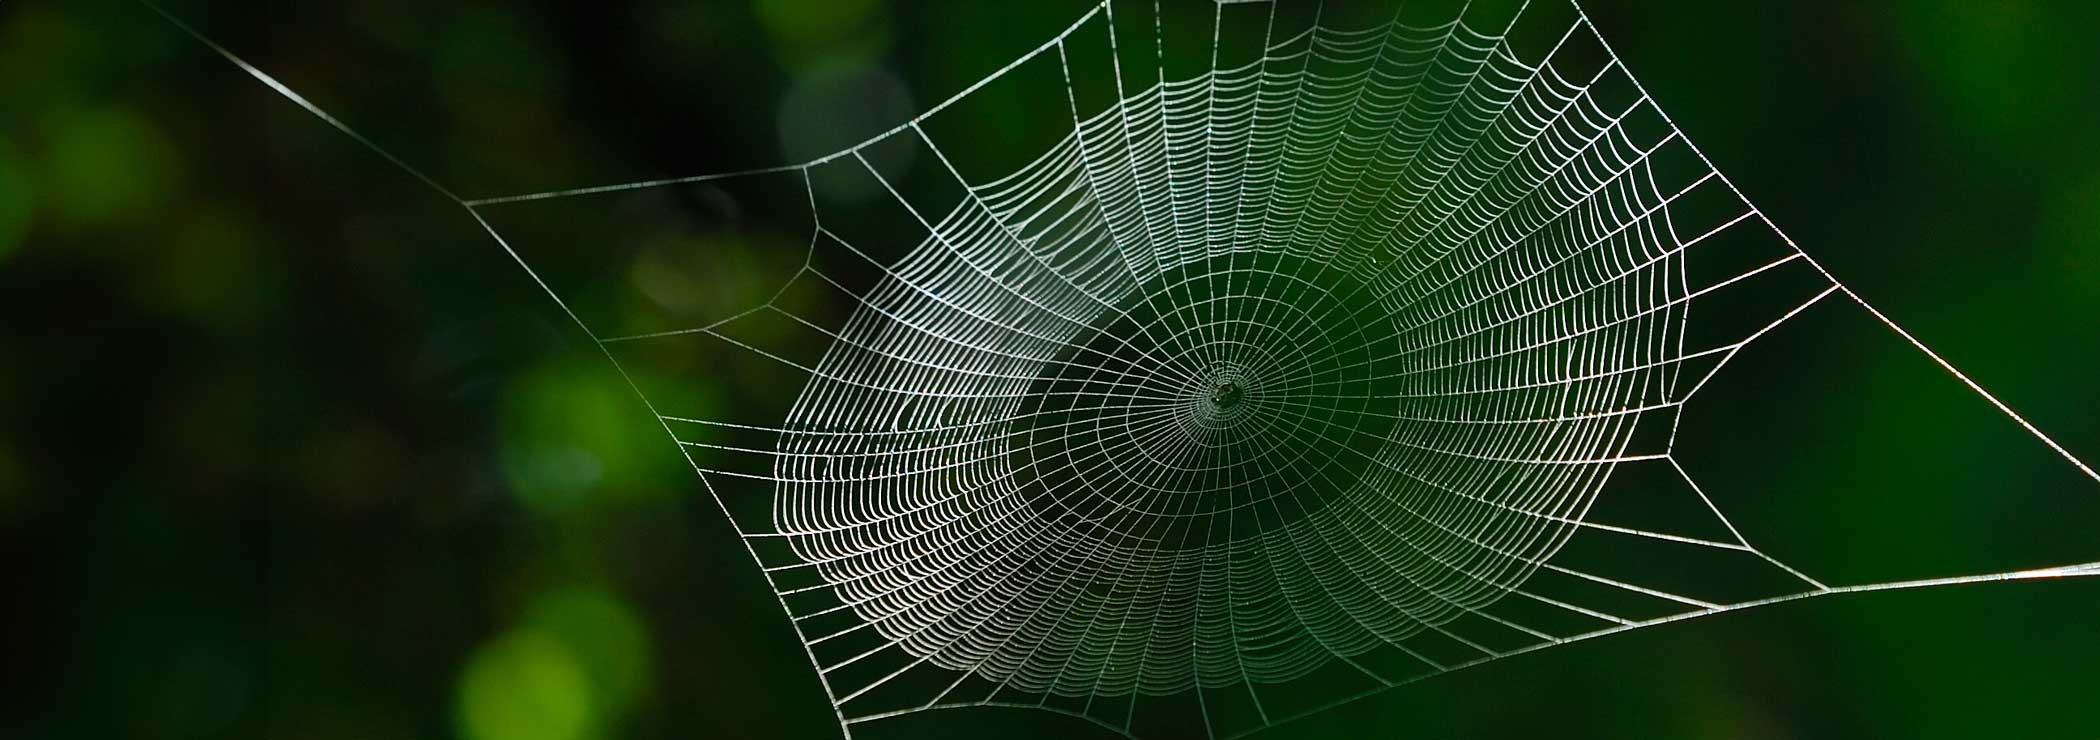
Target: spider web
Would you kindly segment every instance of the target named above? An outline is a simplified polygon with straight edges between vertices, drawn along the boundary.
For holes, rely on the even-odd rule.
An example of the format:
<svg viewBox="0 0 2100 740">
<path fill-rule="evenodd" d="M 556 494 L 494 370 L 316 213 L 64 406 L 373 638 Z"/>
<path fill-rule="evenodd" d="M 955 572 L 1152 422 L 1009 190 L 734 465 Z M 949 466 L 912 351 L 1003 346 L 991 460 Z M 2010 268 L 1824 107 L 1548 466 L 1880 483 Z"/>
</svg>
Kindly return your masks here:
<svg viewBox="0 0 2100 740">
<path fill-rule="evenodd" d="M 1021 706 L 1074 715 L 1128 736 L 1237 736 L 1440 673 L 1560 644 L 1727 611 L 1823 595 L 1998 580 L 2100 575 L 2100 563 L 1911 580 L 1829 584 L 1759 549 L 1703 491 L 1675 453 L 1679 412 L 1744 347 L 1833 295 L 1886 326 L 2090 479 L 2099 475 L 1836 280 L 1741 196 L 1644 91 L 1577 6 L 1546 2 L 1393 12 L 1383 20 L 1264 2 L 1203 4 L 1209 28 L 1176 28 L 1157 3 L 1104 1 L 1012 63 L 890 131 L 809 163 L 763 170 L 471 200 L 422 179 L 466 207 L 635 384 L 766 573 L 849 737 L 859 723 L 942 707 Z M 794 243 L 745 304 L 637 317 L 524 256 L 506 233 L 544 233 L 611 195 L 680 189 L 693 193 L 726 229 Z M 1652 526 L 1597 516 L 1602 488 L 1628 474 L 1678 498 L 1690 515 Z M 1016 104 L 1072 123 L 1050 143 L 976 142 L 962 132 Z M 703 373 L 747 384 L 737 399 L 697 402 L 676 392 L 678 374 Z M 267 75 L 212 45 L 249 73 L 410 172 L 423 176 Z"/>
</svg>

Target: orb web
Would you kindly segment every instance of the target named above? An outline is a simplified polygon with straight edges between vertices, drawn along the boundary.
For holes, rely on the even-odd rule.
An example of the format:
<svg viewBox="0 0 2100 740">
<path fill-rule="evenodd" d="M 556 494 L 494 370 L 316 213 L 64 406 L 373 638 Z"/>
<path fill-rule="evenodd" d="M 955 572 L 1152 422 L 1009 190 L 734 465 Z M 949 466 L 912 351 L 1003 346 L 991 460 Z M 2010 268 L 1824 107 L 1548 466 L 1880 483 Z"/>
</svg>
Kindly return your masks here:
<svg viewBox="0 0 2100 740">
<path fill-rule="evenodd" d="M 1236 737 L 1453 669 L 1656 624 L 1815 596 L 1986 581 L 2100 575 L 2100 563 L 1831 584 L 1754 546 L 1675 455 L 1679 413 L 1739 351 L 1832 296 L 1887 328 L 2087 479 L 2093 470 L 1835 279 L 1774 226 L 1692 144 L 1631 75 L 1581 9 L 1564 1 L 1416 4 L 1368 16 L 1320 3 L 1104 1 L 991 75 L 854 147 L 804 163 L 762 170 L 463 200 L 223 48 L 228 60 L 464 206 L 619 367 L 680 446 L 772 585 L 847 735 L 860 723 L 945 707 L 1019 706 L 1070 714 L 1128 736 Z M 711 229 L 770 246 L 737 258 L 774 269 L 753 284 L 712 283 L 744 304 L 701 317 L 602 298 L 605 284 L 547 268 L 532 243 L 605 245 L 634 214 L 606 208 L 603 198 L 677 192 Z M 1627 474 L 1681 498 L 1704 526 L 1638 525 L 1595 515 L 1608 483 Z M 987 123 L 1016 115 L 1059 122 L 1054 140 L 983 140 Z M 681 372 L 732 384 L 735 398 L 690 398 Z M 1654 565 L 1679 558 L 1704 578 L 1670 581 Z"/>
</svg>

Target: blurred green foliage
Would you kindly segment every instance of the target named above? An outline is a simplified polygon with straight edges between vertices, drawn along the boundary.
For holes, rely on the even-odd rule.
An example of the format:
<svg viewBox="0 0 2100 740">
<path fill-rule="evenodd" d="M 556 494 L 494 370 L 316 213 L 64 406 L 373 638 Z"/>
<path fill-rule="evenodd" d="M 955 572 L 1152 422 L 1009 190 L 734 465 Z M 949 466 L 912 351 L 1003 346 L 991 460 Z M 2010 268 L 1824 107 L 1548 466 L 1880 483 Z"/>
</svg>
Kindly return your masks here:
<svg viewBox="0 0 2100 740">
<path fill-rule="evenodd" d="M 651 648 L 643 624 L 617 596 L 599 589 L 552 590 L 538 597 L 518 626 L 479 645 L 459 678 L 458 714 L 462 735 L 473 740 L 577 740 L 617 734 L 621 720 L 649 688 Z"/>
<path fill-rule="evenodd" d="M 0 151 L 0 261 L 19 248 L 29 228 L 35 208 L 34 192 L 29 184 L 27 168 L 10 152 Z"/>
<path fill-rule="evenodd" d="M 456 208 L 231 67 L 138 4 L 0 3 L 0 477 L 0 535 L 11 561 L 12 602 L 34 613 L 8 632 L 7 737 L 581 738 L 834 736 L 833 716 L 777 605 L 672 443 L 602 356 Z M 2089 49 L 2095 4 L 2027 0 L 1764 4 L 1595 2 L 1590 12 L 1679 124 L 1808 251 L 2087 459 L 2100 458 L 2100 214 L 2100 69 Z M 637 0 L 571 7 L 370 0 L 267 9 L 174 1 L 172 11 L 468 197 L 771 165 L 813 156 L 941 97 L 1046 38 L 1085 3 L 684 2 Z M 2100 735 L 2094 584 L 2066 582 L 1826 600 L 1648 631 L 1501 662 L 1343 708 L 1286 731 L 1294 736 L 1798 736 L 2003 737 Z M 1756 451 L 1802 445 L 1798 455 L 1714 459 L 1719 483 L 1775 522 L 1899 521 L 1853 540 L 1925 558 L 1987 557 L 2041 526 L 2057 537 L 2092 533 L 2086 508 L 2055 508 L 2047 495 L 2093 496 L 1929 368 L 1870 329 L 1792 338 L 1803 354 L 1745 360 L 1758 378 L 1835 377 L 1834 402 L 1755 422 L 1786 382 L 1755 383 L 1716 405 L 1715 449 Z M 1095 729 L 1044 715 L 958 711 L 869 726 L 867 737 L 1094 737 Z M 709 310 L 753 294 L 732 263 L 701 280 L 667 247 L 615 291 Z M 713 403 L 756 390 L 697 370 L 636 380 Z M 1957 501 L 1960 517 L 1903 513 L 1926 491 Z M 983 144 L 1057 120 L 991 123 Z M 1843 558 L 1846 542 L 1805 542 L 1804 555 Z M 1972 539 L 1957 524 L 2021 522 Z"/>
<path fill-rule="evenodd" d="M 584 736 L 593 719 L 592 690 L 577 659 L 563 643 L 531 630 L 504 634 L 478 648 L 461 677 L 459 704 L 461 735 L 473 739 L 514 738 L 521 740 L 575 740 Z"/>
</svg>

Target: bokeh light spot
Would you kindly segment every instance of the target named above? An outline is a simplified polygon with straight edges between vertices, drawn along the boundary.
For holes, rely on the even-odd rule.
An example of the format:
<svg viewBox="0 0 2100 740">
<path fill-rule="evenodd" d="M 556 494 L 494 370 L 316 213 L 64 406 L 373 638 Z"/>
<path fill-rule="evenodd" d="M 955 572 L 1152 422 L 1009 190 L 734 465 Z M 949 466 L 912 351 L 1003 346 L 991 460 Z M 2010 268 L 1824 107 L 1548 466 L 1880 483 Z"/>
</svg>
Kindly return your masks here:
<svg viewBox="0 0 2100 740">
<path fill-rule="evenodd" d="M 779 129 L 782 151 L 790 162 L 803 162 L 852 147 L 872 136 L 913 118 L 917 108 L 905 83 L 887 70 L 878 66 L 840 61 L 813 71 L 797 82 L 780 103 Z M 826 171 L 812 173 L 813 183 L 824 195 L 846 202 L 860 202 L 884 193 L 881 185 L 869 177 L 834 178 Z M 911 167 L 914 149 L 906 147 L 877 147 L 863 153 L 867 161 L 882 177 L 893 182 Z"/>
<path fill-rule="evenodd" d="M 26 168 L 6 150 L 0 148 L 0 261 L 4 261 L 20 248 L 27 235 L 34 213 L 34 199 Z"/>
<path fill-rule="evenodd" d="M 755 246 L 736 238 L 660 238 L 644 245 L 636 256 L 628 274 L 633 285 L 657 306 L 683 318 L 710 320 L 762 303 L 778 288 L 761 279 L 773 271 L 756 252 Z M 793 245 L 768 245 L 777 256 L 800 257 Z"/>
<path fill-rule="evenodd" d="M 777 43 L 784 45 L 806 46 L 837 42 L 870 25 L 879 8 L 875 0 L 754 0 L 753 11 L 760 24 Z"/>
<path fill-rule="evenodd" d="M 585 736 L 593 721 L 589 687 L 584 669 L 561 641 L 535 631 L 519 631 L 500 636 L 477 649 L 459 678 L 457 716 L 460 733 L 468 740 L 576 740 Z"/>
<path fill-rule="evenodd" d="M 102 225 L 141 217 L 165 200 L 176 189 L 183 167 L 181 157 L 164 133 L 146 118 L 121 107 L 57 113 L 47 120 L 49 140 L 46 165 L 48 206 L 56 217 L 70 225 Z"/>
<path fill-rule="evenodd" d="M 634 473 L 642 467 L 641 451 L 658 449 L 641 435 L 654 428 L 633 423 L 636 405 L 629 391 L 615 377 L 573 360 L 542 365 L 519 377 L 506 391 L 499 458 L 504 476 L 516 498 L 527 508 L 546 516 L 572 511 L 606 493 L 624 494 L 648 489 L 629 480 L 608 480 L 609 476 Z"/>
<path fill-rule="evenodd" d="M 591 705 L 608 721 L 626 712 L 648 691 L 652 680 L 649 637 L 643 622 L 628 605 L 615 594 L 599 588 L 571 587 L 544 593 L 530 608 L 525 622 L 532 631 L 560 640 L 577 662 L 587 680 L 591 694 Z"/>
</svg>

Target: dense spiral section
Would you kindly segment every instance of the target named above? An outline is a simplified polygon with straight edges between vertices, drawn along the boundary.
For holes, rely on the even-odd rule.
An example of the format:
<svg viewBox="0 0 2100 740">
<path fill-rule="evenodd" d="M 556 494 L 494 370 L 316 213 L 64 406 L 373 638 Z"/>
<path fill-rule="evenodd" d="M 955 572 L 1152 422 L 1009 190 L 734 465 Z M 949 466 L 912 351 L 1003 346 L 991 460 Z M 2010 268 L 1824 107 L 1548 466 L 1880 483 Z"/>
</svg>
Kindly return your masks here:
<svg viewBox="0 0 2100 740">
<path fill-rule="evenodd" d="M 782 427 L 775 522 L 851 613 L 919 661 L 1009 690 L 1063 696 L 1164 695 L 1199 687 L 1282 683 L 1441 626 L 1512 594 L 1564 544 L 1628 444 L 1640 409 L 1665 393 L 1684 292 L 1667 232 L 1643 219 L 1663 197 L 1636 167 L 1651 147 L 1618 127 L 1620 111 L 1553 69 L 1520 61 L 1494 37 L 1458 24 L 1320 35 L 1297 43 L 1351 70 L 1339 83 L 1294 70 L 1311 65 L 1293 55 L 1154 87 L 1084 120 L 1053 149 L 1011 176 L 975 187 L 877 287 L 840 333 Z"/>
</svg>

